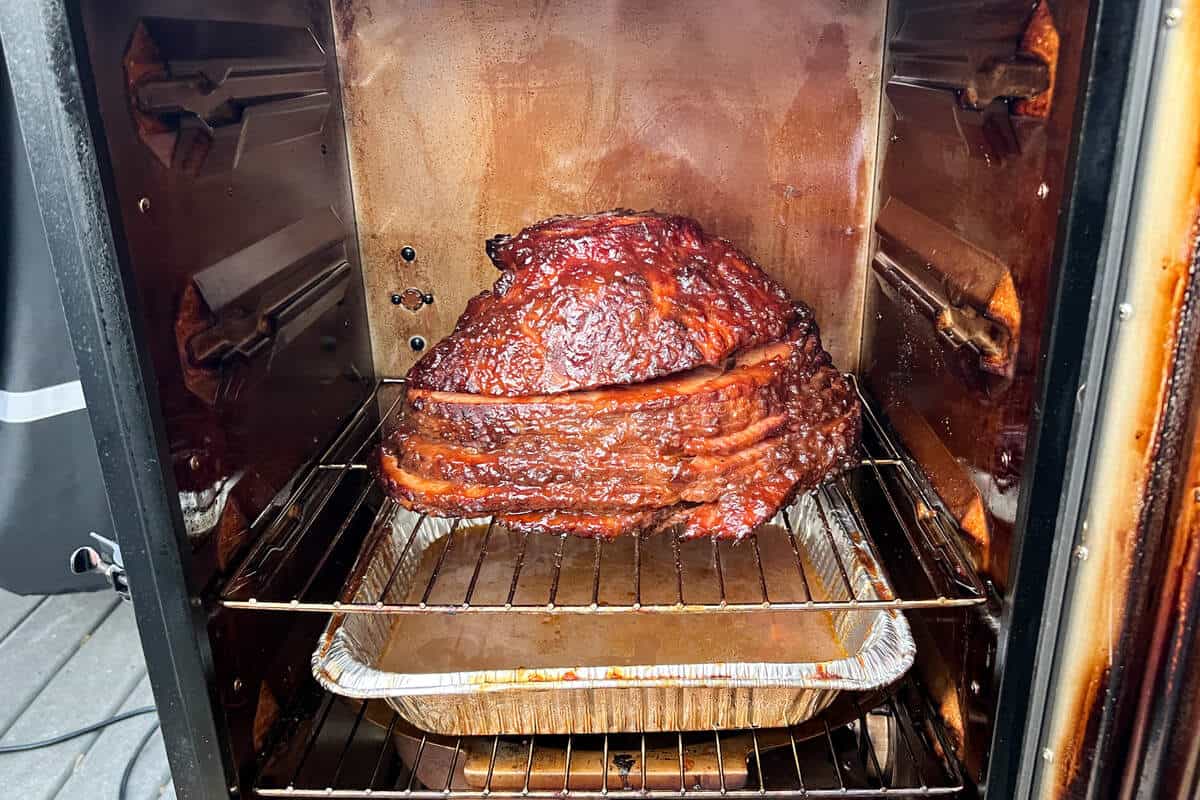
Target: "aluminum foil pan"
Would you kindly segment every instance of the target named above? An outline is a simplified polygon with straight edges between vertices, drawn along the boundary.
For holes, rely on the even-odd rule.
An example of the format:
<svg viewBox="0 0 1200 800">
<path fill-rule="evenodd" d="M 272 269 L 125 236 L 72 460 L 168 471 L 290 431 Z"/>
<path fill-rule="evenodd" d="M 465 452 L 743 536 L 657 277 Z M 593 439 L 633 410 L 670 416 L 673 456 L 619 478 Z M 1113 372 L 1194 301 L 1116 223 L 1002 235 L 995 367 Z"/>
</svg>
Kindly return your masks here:
<svg viewBox="0 0 1200 800">
<path fill-rule="evenodd" d="M 503 605 L 511 596 L 511 612 L 419 612 L 403 614 L 334 614 L 311 660 L 314 675 L 330 692 L 354 698 L 383 698 L 407 720 L 426 731 L 447 735 L 538 734 L 697 730 L 796 725 L 819 713 L 843 690 L 870 690 L 894 682 L 912 666 L 915 650 L 910 630 L 899 610 L 840 607 L 833 611 L 717 608 L 669 613 L 632 610 L 635 596 L 645 605 L 669 602 L 682 593 L 691 607 L 719 603 L 722 590 L 729 605 L 755 602 L 765 589 L 773 599 L 849 600 L 847 578 L 858 600 L 892 599 L 883 572 L 853 526 L 851 514 L 836 494 L 803 495 L 787 512 L 805 568 L 802 579 L 782 515 L 758 532 L 757 545 L 722 543 L 719 574 L 710 540 L 675 544 L 669 535 L 648 536 L 641 544 L 639 582 L 630 575 L 632 540 L 606 543 L 600 579 L 596 579 L 595 543 L 584 539 L 515 535 L 497 526 L 487 535 L 487 520 L 459 520 L 449 549 L 445 540 L 455 523 L 396 510 L 390 533 L 375 550 L 349 600 L 355 603 L 459 603 L 470 589 L 473 604 Z M 596 602 L 598 613 L 554 613 L 543 606 L 552 593 L 562 605 Z"/>
</svg>

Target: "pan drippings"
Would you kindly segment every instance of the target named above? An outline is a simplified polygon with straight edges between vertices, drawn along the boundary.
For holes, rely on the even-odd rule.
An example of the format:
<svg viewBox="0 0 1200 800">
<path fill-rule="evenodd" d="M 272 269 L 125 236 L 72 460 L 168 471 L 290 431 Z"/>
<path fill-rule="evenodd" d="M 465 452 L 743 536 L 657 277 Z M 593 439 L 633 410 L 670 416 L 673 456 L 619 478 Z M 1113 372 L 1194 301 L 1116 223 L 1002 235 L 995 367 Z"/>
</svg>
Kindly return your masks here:
<svg viewBox="0 0 1200 800">
<path fill-rule="evenodd" d="M 410 615 L 396 618 L 389 644 L 376 666 L 383 670 L 409 673 L 460 672 L 488 670 L 730 663 L 784 663 L 817 662 L 843 658 L 848 654 L 836 635 L 833 617 L 828 611 L 794 612 L 659 613 L 558 615 L 540 611 L 517 614 Z M 487 538 L 487 552 L 471 601 L 476 604 L 504 604 L 511 591 L 513 604 L 545 604 L 552 592 L 555 561 L 561 548 L 561 567 L 555 599 L 558 604 L 589 604 L 594 595 L 598 605 L 632 603 L 639 594 L 642 604 L 676 603 L 680 592 L 673 541 L 664 534 L 642 540 L 640 587 L 626 569 L 633 561 L 633 538 L 604 544 L 598 583 L 595 577 L 595 542 L 570 537 L 520 536 L 498 527 Z M 426 549 L 406 601 L 420 602 L 437 562 L 443 560 L 427 603 L 461 603 L 472 578 L 487 528 L 477 527 L 457 531 L 444 559 L 442 541 Z M 803 597 L 802 580 L 785 530 L 768 525 L 759 531 L 759 545 L 768 595 Z M 684 576 L 683 602 L 712 603 L 720 601 L 721 588 L 710 542 L 679 542 L 678 559 Z M 751 545 L 724 545 L 719 549 L 727 602 L 761 602 L 762 588 Z M 830 598 L 814 567 L 802 553 L 806 580 L 815 600 Z M 514 592 L 513 579 L 524 538 L 525 549 Z"/>
</svg>

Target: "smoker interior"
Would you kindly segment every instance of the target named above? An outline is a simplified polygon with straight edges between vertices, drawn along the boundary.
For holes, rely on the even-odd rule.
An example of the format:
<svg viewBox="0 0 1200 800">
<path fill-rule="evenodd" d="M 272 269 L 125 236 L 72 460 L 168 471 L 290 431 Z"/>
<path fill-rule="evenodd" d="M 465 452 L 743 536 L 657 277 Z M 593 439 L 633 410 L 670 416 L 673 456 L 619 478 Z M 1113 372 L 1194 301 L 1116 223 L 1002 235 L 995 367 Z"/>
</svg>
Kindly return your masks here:
<svg viewBox="0 0 1200 800">
<path fill-rule="evenodd" d="M 551 214 L 648 207 L 686 214 L 742 247 L 794 295 L 812 305 L 834 363 L 854 375 L 871 412 L 863 466 L 833 487 L 878 552 L 918 642 L 918 666 L 897 692 L 859 698 L 779 750 L 751 755 L 750 793 L 955 794 L 985 783 L 997 701 L 999 609 L 1012 588 L 1011 555 L 1028 532 L 1016 527 L 1023 463 L 1050 297 L 1057 218 L 1068 162 L 1087 9 L 998 0 L 950 6 L 909 0 L 725 3 L 403 3 L 398 0 L 241 3 L 136 0 L 82 3 L 74 20 L 122 254 L 154 375 L 188 544 L 190 584 L 211 650 L 211 689 L 239 790 L 272 796 L 399 796 L 490 791 L 455 781 L 459 755 L 508 749 L 513 741 L 453 742 L 441 787 L 412 760 L 434 746 L 418 734 L 406 759 L 380 742 L 399 723 L 324 695 L 309 674 L 309 656 L 329 613 L 449 613 L 449 608 L 345 608 L 346 585 L 388 509 L 366 466 L 387 411 L 378 398 L 495 278 L 481 243 Z M 716 786 L 685 773 L 681 733 L 676 792 L 728 791 L 722 756 Z M 535 754 L 568 745 L 531 740 L 515 793 L 538 784 Z M 579 752 L 663 745 L 600 739 L 570 744 Z M 559 774 L 559 793 L 602 793 L 609 785 L 601 774 L 589 789 Z M 764 596 L 760 605 L 805 614 L 803 600 Z"/>
</svg>

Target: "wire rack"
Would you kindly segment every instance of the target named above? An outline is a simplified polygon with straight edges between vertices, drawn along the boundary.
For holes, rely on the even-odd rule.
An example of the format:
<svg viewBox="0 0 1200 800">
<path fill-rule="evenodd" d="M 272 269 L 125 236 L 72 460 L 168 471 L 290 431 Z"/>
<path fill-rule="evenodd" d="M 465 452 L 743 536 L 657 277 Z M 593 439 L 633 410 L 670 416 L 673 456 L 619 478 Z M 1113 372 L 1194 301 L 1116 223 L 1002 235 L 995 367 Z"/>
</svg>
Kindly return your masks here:
<svg viewBox="0 0 1200 800">
<path fill-rule="evenodd" d="M 617 541 L 590 540 L 592 570 L 586 577 L 573 573 L 571 583 L 591 586 L 590 596 L 563 599 L 562 569 L 565 551 L 582 545 L 569 537 L 521 536 L 517 545 L 503 549 L 510 574 L 507 597 L 482 599 L 475 595 L 479 575 L 496 570 L 496 549 L 488 547 L 501 527 L 489 518 L 472 521 L 481 542 L 475 545 L 473 572 L 457 596 L 447 598 L 441 570 L 449 554 L 461 558 L 464 526 L 456 519 L 436 544 L 438 556 L 419 596 L 391 597 L 396 571 L 376 597 L 355 596 L 360 577 L 382 547 L 403 547 L 396 569 L 433 519 L 410 514 L 408 527 L 399 526 L 400 508 L 376 488 L 366 459 L 374 452 L 385 424 L 403 397 L 401 381 L 384 381 L 286 498 L 254 524 L 264 535 L 222 593 L 225 607 L 263 611 L 393 614 L 484 612 L 497 613 L 607 614 L 633 612 L 682 613 L 765 609 L 782 610 L 910 609 L 973 606 L 986 604 L 986 591 L 958 545 L 954 521 L 913 472 L 864 398 L 865 433 L 860 466 L 812 493 L 825 535 L 804 545 L 831 550 L 841 584 L 816 591 L 804 563 L 821 555 L 802 551 L 792 518 L 782 515 L 796 576 L 781 590 L 768 585 L 762 543 L 756 534 L 739 543 L 673 540 L 668 551 L 645 535 Z M 870 598 L 854 590 L 852 568 L 834 542 L 848 536 L 879 565 L 877 543 L 886 540 L 903 548 L 923 581 L 906 597 L 896 592 L 888 576 L 882 573 Z M 315 589 L 332 556 L 349 538 L 358 540 L 358 555 L 341 592 L 324 596 Z M 675 591 L 673 597 L 644 598 L 643 581 L 655 558 L 673 560 Z M 306 575 L 284 581 L 275 580 L 299 547 L 317 537 L 326 543 L 315 558 L 300 560 L 314 565 Z M 534 552 L 552 561 L 552 576 L 538 597 L 521 582 Z M 633 583 L 633 594 L 619 601 L 601 599 L 601 587 L 618 576 Z M 685 570 L 683 551 L 699 547 L 710 548 L 709 570 Z M 735 594 L 728 562 L 732 556 L 745 562 L 747 552 L 753 557 L 749 579 L 743 569 Z M 330 518 L 331 498 L 348 494 L 339 517 Z M 758 590 L 750 597 L 744 592 L 747 583 Z"/>
<path fill-rule="evenodd" d="M 953 795 L 963 789 L 963 776 L 924 693 L 907 680 L 868 706 L 848 695 L 837 711 L 795 728 L 700 732 L 510 737 L 436 737 L 411 729 L 382 700 L 359 703 L 326 695 L 312 716 L 291 726 L 297 735 L 277 748 L 257 778 L 255 792 L 265 797 L 413 798 L 580 798 L 594 800 L 611 797 L 924 797 Z"/>
</svg>

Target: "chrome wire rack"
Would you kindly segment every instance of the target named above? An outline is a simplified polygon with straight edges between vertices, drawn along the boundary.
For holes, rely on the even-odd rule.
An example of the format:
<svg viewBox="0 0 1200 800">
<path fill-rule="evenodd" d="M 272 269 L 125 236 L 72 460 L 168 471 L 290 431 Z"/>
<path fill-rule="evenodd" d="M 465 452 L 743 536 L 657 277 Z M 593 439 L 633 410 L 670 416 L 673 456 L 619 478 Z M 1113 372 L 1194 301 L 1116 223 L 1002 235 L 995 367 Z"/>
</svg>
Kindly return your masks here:
<svg viewBox="0 0 1200 800">
<path fill-rule="evenodd" d="M 381 701 L 357 702 L 326 695 L 311 714 L 286 727 L 296 733 L 276 748 L 257 778 L 255 790 L 262 797 L 313 798 L 322 797 L 433 800 L 477 798 L 580 798 L 592 800 L 613 797 L 838 797 L 845 798 L 950 796 L 963 789 L 962 772 L 923 692 L 909 680 L 887 694 L 861 698 L 848 695 L 819 719 L 789 729 L 563 736 L 437 737 L 413 729 Z"/>
<path fill-rule="evenodd" d="M 609 541 L 511 534 L 489 518 L 447 522 L 405 512 L 377 489 L 367 462 L 403 395 L 401 381 L 384 381 L 291 492 L 254 524 L 264 534 L 221 594 L 225 607 L 263 611 L 393 614 L 485 612 L 494 613 L 608 614 L 630 612 L 689 612 L 947 608 L 986 604 L 986 592 L 958 543 L 954 520 L 915 475 L 864 398 L 865 433 L 860 467 L 811 493 L 824 536 L 807 536 L 801 545 L 793 518 L 783 514 L 781 529 L 740 542 L 684 541 L 670 534 L 630 537 Z M 878 574 L 870 598 L 855 590 L 846 552 L 836 544 L 848 538 L 878 565 L 880 544 L 904 551 L 906 594 L 885 574 Z M 390 590 L 415 541 L 432 551 L 420 593 L 398 597 Z M 375 597 L 358 592 L 363 574 L 382 549 L 401 549 L 394 572 Z M 349 579 L 322 593 L 320 578 L 337 550 L 357 547 Z M 504 572 L 506 592 L 485 596 L 478 589 L 480 575 Z M 813 581 L 811 562 L 835 559 L 835 586 Z M 449 562 L 469 559 L 459 574 L 467 577 L 452 586 L 444 576 Z M 424 541 L 435 522 L 443 528 L 438 542 Z M 615 597 L 601 595 L 616 581 L 627 587 Z M 779 561 L 790 561 L 789 580 L 779 580 Z M 315 565 L 304 575 L 290 574 L 298 562 Z M 301 546 L 314 557 L 293 559 Z M 590 569 L 563 569 L 582 560 Z M 663 581 L 674 585 L 668 596 L 661 591 Z M 702 569 L 694 552 L 705 549 Z"/>
</svg>

